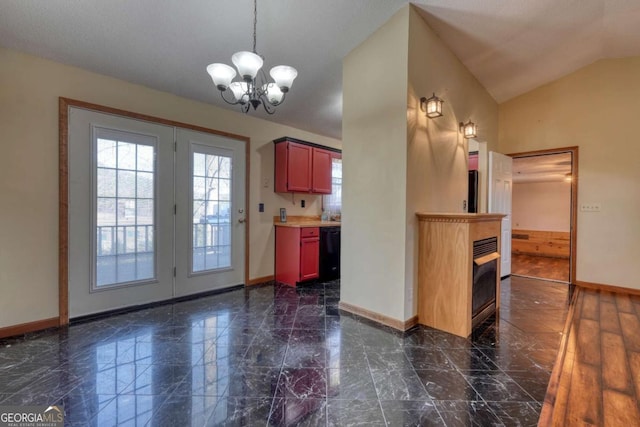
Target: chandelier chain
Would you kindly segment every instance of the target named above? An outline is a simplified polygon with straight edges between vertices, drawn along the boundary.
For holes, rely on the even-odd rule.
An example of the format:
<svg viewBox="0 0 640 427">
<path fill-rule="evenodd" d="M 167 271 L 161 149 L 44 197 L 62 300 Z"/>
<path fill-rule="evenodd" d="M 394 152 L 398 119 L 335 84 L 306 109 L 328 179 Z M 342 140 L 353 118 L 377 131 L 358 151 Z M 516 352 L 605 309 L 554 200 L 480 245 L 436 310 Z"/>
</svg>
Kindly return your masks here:
<svg viewBox="0 0 640 427">
<path fill-rule="evenodd" d="M 257 0 L 254 0 L 254 13 L 253 32 L 253 53 L 257 54 L 256 47 L 256 42 L 257 36 L 256 38 L 257 18 Z"/>
</svg>

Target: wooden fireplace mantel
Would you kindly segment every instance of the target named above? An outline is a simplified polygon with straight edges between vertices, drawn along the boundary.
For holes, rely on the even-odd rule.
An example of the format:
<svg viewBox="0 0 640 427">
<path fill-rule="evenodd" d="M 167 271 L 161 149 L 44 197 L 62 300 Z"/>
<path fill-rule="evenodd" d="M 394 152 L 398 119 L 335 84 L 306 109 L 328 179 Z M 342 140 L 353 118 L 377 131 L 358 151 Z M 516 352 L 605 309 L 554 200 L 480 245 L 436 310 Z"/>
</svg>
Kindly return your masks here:
<svg viewBox="0 0 640 427">
<path fill-rule="evenodd" d="M 448 332 L 463 337 L 468 337 L 472 330 L 473 241 L 496 237 L 500 251 L 501 221 L 505 214 L 469 214 L 417 213 L 419 224 L 418 285 L 418 323 Z M 498 260 L 496 283 L 496 311 L 500 302 L 500 264 Z"/>
</svg>

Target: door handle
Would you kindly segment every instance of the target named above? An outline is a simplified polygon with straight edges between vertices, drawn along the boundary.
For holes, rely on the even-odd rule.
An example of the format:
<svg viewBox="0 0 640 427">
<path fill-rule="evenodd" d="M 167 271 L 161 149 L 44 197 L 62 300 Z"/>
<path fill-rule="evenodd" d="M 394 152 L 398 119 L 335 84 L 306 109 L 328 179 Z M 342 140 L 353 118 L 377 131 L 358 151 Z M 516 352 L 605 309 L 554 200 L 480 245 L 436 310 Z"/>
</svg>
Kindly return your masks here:
<svg viewBox="0 0 640 427">
<path fill-rule="evenodd" d="M 239 223 L 243 223 L 247 220 L 245 218 L 241 218 L 239 219 L 238 220 Z"/>
</svg>

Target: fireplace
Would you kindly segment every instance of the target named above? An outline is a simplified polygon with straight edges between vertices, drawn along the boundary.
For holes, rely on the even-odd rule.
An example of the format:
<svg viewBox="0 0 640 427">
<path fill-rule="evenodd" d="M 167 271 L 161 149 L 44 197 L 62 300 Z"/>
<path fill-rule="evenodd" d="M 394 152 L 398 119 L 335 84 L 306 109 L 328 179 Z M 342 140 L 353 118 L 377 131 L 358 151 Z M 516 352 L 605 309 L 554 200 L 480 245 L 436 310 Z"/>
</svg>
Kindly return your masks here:
<svg viewBox="0 0 640 427">
<path fill-rule="evenodd" d="M 476 326 L 482 322 L 496 311 L 497 265 L 499 258 L 497 238 L 493 237 L 473 242 L 473 271 L 472 294 L 472 327 Z"/>
<path fill-rule="evenodd" d="M 454 334 L 466 338 L 470 335 L 475 325 L 500 308 L 500 257 L 497 250 L 501 247 L 500 237 L 501 221 L 505 214 L 469 213 L 460 214 L 438 213 L 416 213 L 419 221 L 418 298 L 418 323 Z"/>
</svg>

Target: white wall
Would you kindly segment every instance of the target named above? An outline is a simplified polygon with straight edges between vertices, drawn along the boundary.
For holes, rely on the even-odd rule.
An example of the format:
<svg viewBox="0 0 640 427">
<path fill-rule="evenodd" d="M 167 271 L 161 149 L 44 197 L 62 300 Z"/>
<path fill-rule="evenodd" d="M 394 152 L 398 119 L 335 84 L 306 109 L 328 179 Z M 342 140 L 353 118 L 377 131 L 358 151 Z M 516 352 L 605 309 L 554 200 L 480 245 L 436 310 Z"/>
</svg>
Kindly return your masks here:
<svg viewBox="0 0 640 427">
<path fill-rule="evenodd" d="M 500 152 L 512 153 L 573 146 L 579 146 L 578 205 L 585 203 L 600 203 L 602 212 L 577 212 L 577 280 L 640 289 L 640 264 L 637 260 L 640 253 L 640 201 L 640 169 L 637 164 L 640 154 L 636 124 L 638 120 L 640 92 L 640 56 L 629 58 L 601 60 L 560 79 L 529 92 L 500 105 Z"/>
<path fill-rule="evenodd" d="M 553 182 L 540 182 L 514 183 L 512 197 L 512 224 L 514 229 L 569 232 L 570 228 L 571 198 L 571 182 L 557 181 Z"/>
<path fill-rule="evenodd" d="M 0 128 L 2 136 L 0 163 L 0 263 L 0 328 L 58 316 L 58 97 L 65 97 L 251 137 L 250 162 L 250 196 L 248 207 L 250 214 L 250 279 L 273 275 L 274 247 L 273 216 L 278 214 L 280 207 L 286 207 L 290 215 L 312 215 L 320 213 L 320 196 L 304 196 L 308 208 L 300 208 L 297 194 L 295 207 L 289 196 L 273 193 L 273 147 L 272 140 L 285 135 L 333 147 L 340 148 L 340 141 L 215 107 L 55 62 L 0 48 Z M 208 78 L 203 78 L 203 91 L 212 91 L 212 96 L 218 96 Z M 265 212 L 260 215 L 256 206 L 261 202 L 265 203 Z M 263 177 L 268 179 L 268 188 L 263 188 Z"/>
</svg>

